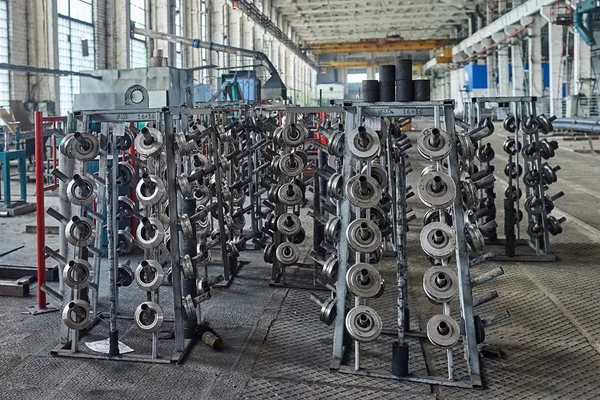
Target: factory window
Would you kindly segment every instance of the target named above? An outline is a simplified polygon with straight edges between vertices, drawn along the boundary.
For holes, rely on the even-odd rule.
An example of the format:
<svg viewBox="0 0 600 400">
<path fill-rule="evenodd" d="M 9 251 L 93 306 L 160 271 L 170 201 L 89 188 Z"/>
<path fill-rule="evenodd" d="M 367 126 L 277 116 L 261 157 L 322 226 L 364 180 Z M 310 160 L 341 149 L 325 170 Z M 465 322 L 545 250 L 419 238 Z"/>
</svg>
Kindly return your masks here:
<svg viewBox="0 0 600 400">
<path fill-rule="evenodd" d="M 360 83 L 364 80 L 367 80 L 367 75 L 366 70 L 362 69 L 364 70 L 353 71 L 355 70 L 350 70 L 348 71 L 347 80 L 348 83 Z"/>
<path fill-rule="evenodd" d="M 95 51 L 92 0 L 58 0 L 58 43 L 59 69 L 77 72 L 93 70 L 95 66 Z M 64 76 L 59 79 L 60 99 L 60 110 L 62 114 L 73 110 L 74 95 L 79 93 L 80 83 L 79 76 Z"/>
<path fill-rule="evenodd" d="M 207 41 L 207 10 L 206 1 L 201 1 L 201 19 L 200 23 L 201 23 L 200 31 L 201 37 L 201 41 Z M 208 53 L 207 49 L 202 48 L 201 51 L 201 61 L 203 66 L 208 64 Z M 204 69 L 205 70 L 201 70 L 202 78 L 202 83 L 206 83 L 205 81 L 209 75 L 208 70 Z"/>
<path fill-rule="evenodd" d="M 145 37 L 140 35 L 136 35 L 131 39 L 130 50 L 130 64 L 131 68 L 142 68 L 147 67 L 148 58 Z M 130 19 L 135 23 L 136 27 L 146 28 L 145 17 L 146 19 L 145 0 L 130 0 Z"/>
<path fill-rule="evenodd" d="M 181 0 L 176 0 L 175 5 L 175 36 L 182 36 L 182 30 L 181 25 L 182 19 Z M 183 60 L 182 47 L 181 43 L 176 43 L 175 47 L 176 47 L 175 61 L 174 66 L 177 68 L 183 68 Z"/>
<path fill-rule="evenodd" d="M 9 63 L 9 59 L 8 12 L 7 1 L 3 0 L 0 0 L 0 62 L 5 63 Z M 10 92 L 10 76 L 8 70 L 0 70 L 0 107 L 9 108 Z"/>
</svg>

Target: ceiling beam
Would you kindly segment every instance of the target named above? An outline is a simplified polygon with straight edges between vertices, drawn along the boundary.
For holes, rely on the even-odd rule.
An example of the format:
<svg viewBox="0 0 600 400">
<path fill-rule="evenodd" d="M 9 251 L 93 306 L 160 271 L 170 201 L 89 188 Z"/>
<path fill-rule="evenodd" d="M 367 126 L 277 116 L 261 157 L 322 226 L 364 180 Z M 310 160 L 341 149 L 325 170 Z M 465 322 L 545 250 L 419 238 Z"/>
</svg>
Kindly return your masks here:
<svg viewBox="0 0 600 400">
<path fill-rule="evenodd" d="M 388 41 L 383 42 L 379 41 L 367 42 L 326 43 L 320 43 L 309 45 L 310 50 L 315 54 L 336 53 L 376 52 L 397 51 L 433 50 L 453 44 L 457 41 L 451 40 L 441 40 L 410 40 Z"/>
</svg>

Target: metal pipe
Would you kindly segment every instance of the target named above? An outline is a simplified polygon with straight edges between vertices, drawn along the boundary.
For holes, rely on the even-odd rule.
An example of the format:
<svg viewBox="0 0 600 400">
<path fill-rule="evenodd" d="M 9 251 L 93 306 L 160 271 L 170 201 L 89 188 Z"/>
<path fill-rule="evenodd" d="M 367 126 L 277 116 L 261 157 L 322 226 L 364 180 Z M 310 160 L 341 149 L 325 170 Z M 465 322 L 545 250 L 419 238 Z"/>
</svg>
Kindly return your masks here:
<svg viewBox="0 0 600 400">
<path fill-rule="evenodd" d="M 37 276 L 38 284 L 37 288 L 38 304 L 38 309 L 46 309 L 46 293 L 40 289 L 46 283 L 45 254 L 43 250 L 45 246 L 45 226 L 44 185 L 43 154 L 44 156 L 43 133 L 43 113 L 38 111 L 35 114 L 35 162 L 36 184 L 36 212 L 37 234 Z"/>
<path fill-rule="evenodd" d="M 197 39 L 191 39 L 171 34 L 164 33 L 152 30 L 140 28 L 132 24 L 131 34 L 136 34 L 155 39 L 164 40 L 173 43 L 178 43 L 196 48 L 208 49 L 210 51 L 218 51 L 230 54 L 240 55 L 257 59 L 268 71 L 273 76 L 278 76 L 279 74 L 277 70 L 269 59 L 264 53 L 257 51 L 226 45 L 211 42 L 207 42 Z"/>
</svg>

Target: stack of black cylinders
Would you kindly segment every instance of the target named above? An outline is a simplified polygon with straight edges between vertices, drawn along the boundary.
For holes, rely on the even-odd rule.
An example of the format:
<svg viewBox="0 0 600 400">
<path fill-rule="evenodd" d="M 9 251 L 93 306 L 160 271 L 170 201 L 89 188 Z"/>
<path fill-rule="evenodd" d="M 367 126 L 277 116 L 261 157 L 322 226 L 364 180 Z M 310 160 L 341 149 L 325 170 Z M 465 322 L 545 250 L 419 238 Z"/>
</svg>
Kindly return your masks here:
<svg viewBox="0 0 600 400">
<path fill-rule="evenodd" d="M 394 102 L 396 94 L 396 69 L 395 65 L 381 65 L 379 68 L 379 101 L 384 102 Z"/>
<path fill-rule="evenodd" d="M 399 57 L 397 57 L 395 65 L 396 93 L 396 101 L 401 102 L 407 102 L 414 101 L 414 89 L 412 75 L 412 60 Z"/>
<path fill-rule="evenodd" d="M 430 90 L 430 80 L 425 79 L 421 80 L 413 80 L 414 96 L 414 101 L 430 101 L 431 97 Z"/>
<path fill-rule="evenodd" d="M 380 97 L 379 86 L 379 81 L 375 80 L 362 80 L 362 91 L 361 89 L 362 96 L 362 100 L 366 102 L 378 102 Z"/>
</svg>

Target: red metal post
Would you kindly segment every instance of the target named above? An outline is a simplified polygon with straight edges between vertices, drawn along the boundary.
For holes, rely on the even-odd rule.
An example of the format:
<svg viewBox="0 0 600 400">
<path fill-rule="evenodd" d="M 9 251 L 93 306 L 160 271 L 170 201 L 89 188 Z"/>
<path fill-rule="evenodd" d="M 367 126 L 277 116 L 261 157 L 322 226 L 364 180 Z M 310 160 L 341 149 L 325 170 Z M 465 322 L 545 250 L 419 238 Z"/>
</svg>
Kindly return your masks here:
<svg viewBox="0 0 600 400">
<path fill-rule="evenodd" d="M 36 211 L 37 233 L 37 279 L 38 283 L 37 287 L 38 309 L 46 309 L 46 293 L 41 290 L 41 286 L 46 283 L 45 268 L 45 254 L 43 250 L 45 246 L 45 213 L 44 196 L 45 192 L 44 187 L 44 158 L 43 135 L 43 113 L 38 111 L 35 114 L 35 156 L 36 190 Z"/>
</svg>

